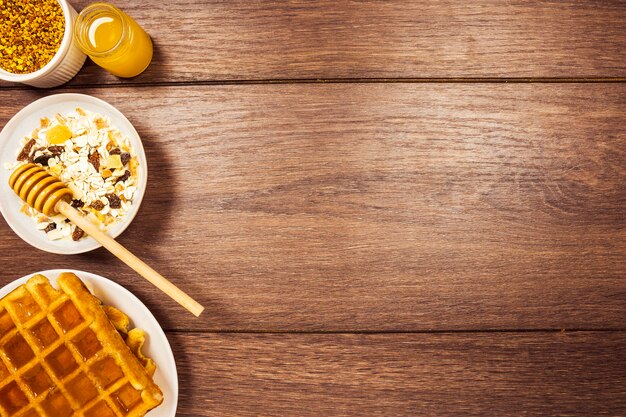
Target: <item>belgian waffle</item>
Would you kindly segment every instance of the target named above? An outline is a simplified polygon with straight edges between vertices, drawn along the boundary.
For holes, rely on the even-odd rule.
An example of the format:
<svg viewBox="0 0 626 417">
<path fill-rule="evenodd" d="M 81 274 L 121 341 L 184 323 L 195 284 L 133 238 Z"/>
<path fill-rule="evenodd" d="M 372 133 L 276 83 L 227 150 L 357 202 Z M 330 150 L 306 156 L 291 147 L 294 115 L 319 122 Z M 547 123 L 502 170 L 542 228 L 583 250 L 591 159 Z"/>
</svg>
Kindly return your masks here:
<svg viewBox="0 0 626 417">
<path fill-rule="evenodd" d="M 7 417 L 139 417 L 160 404 L 163 398 L 160 388 L 154 383 L 150 374 L 133 354 L 109 319 L 99 300 L 93 296 L 76 275 L 64 272 L 57 280 L 59 291 L 53 288 L 46 277 L 38 274 L 0 300 L 0 416 Z"/>
</svg>

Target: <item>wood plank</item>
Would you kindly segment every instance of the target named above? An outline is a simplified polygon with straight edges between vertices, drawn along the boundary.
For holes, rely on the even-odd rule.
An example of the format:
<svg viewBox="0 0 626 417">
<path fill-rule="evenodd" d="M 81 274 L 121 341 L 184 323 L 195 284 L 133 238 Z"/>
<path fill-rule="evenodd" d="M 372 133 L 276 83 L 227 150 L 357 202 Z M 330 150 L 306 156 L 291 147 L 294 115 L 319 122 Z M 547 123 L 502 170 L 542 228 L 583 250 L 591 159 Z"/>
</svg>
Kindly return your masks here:
<svg viewBox="0 0 626 417">
<path fill-rule="evenodd" d="M 357 78 L 520 77 L 626 77 L 626 32 L 626 3 L 619 0 L 589 2 L 578 0 L 554 1 L 519 1 L 478 0 L 461 4 L 450 0 L 433 0 L 418 2 L 372 0 L 359 2 L 315 1 L 259 1 L 183 0 L 172 2 L 157 0 L 133 1 L 112 0 L 139 21 L 153 37 L 156 47 L 154 63 L 145 74 L 126 82 L 135 83 L 191 81 Z M 72 84 L 119 83 L 118 79 L 89 63 Z M 79 11 L 92 0 L 80 0 L 72 2 Z"/>
<path fill-rule="evenodd" d="M 113 103 L 131 119 L 143 138 L 149 162 L 149 187 L 139 215 L 120 241 L 207 305 L 207 312 L 197 321 L 151 288 L 105 252 L 69 257 L 41 253 L 20 241 L 6 226 L 0 227 L 0 256 L 4 281 L 45 268 L 62 267 L 83 269 L 115 278 L 138 294 L 170 329 L 361 330 L 600 328 L 623 329 L 626 322 L 626 135 L 621 127 L 626 117 L 626 84 L 528 85 L 482 84 L 437 85 L 423 84 L 304 84 L 206 87 L 89 89 L 85 91 Z M 1 91 L 0 125 L 25 104 L 45 93 L 26 90 L 22 95 Z"/>
<path fill-rule="evenodd" d="M 300 416 L 459 415 L 623 415 L 626 408 L 626 335 L 622 333 L 536 333 L 343 335 L 243 334 L 169 334 L 177 359 L 180 375 L 179 416 L 273 416 L 296 415 Z"/>
</svg>

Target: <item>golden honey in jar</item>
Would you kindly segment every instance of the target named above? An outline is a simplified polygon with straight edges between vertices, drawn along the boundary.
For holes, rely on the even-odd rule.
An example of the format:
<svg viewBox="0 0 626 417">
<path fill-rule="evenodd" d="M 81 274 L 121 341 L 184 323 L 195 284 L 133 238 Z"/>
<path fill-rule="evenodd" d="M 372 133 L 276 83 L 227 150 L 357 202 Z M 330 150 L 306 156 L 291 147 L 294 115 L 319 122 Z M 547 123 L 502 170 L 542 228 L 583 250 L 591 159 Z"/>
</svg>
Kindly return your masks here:
<svg viewBox="0 0 626 417">
<path fill-rule="evenodd" d="M 98 65 L 113 74 L 120 77 L 133 77 L 143 72 L 149 66 L 153 53 L 152 42 L 148 34 L 127 14 L 110 4 L 97 2 L 90 5 L 83 9 L 76 20 L 75 25 L 76 40 L 81 50 L 86 54 Z"/>
</svg>

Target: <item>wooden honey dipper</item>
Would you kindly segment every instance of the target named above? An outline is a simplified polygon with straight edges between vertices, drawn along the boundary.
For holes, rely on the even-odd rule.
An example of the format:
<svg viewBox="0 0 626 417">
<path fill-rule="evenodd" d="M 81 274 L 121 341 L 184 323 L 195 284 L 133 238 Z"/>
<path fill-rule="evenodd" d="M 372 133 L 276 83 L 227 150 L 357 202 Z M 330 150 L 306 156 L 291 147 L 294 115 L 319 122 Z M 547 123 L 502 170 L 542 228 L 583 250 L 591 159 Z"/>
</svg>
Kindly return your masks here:
<svg viewBox="0 0 626 417">
<path fill-rule="evenodd" d="M 62 182 L 50 174 L 41 166 L 31 163 L 18 166 L 9 178 L 9 186 L 29 205 L 49 217 L 59 213 L 66 217 L 101 244 L 115 256 L 176 301 L 197 317 L 202 313 L 204 307 L 134 255 L 111 237 L 106 234 L 69 204 L 73 196 L 72 191 Z"/>
</svg>

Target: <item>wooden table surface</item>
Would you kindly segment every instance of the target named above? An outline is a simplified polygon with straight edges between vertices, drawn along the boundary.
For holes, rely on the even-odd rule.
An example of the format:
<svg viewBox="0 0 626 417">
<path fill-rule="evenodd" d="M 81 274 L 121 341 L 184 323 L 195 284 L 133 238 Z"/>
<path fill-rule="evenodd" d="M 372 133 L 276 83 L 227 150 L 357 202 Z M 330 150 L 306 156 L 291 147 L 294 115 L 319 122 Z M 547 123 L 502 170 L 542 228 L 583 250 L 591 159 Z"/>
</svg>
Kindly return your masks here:
<svg viewBox="0 0 626 417">
<path fill-rule="evenodd" d="M 478 415 L 626 415 L 626 2 L 622 1 L 345 1 L 114 1 L 148 30 L 155 44 L 155 60 L 145 73 L 131 80 L 119 80 L 90 63 L 68 85 L 47 91 L 0 83 L 0 127 L 33 99 L 62 92 L 80 92 L 100 97 L 120 109 L 138 129 L 146 149 L 151 179 L 137 219 L 118 240 L 208 307 L 200 319 L 193 318 L 102 249 L 78 256 L 51 255 L 28 246 L 0 220 L 1 285 L 35 271 L 56 268 L 81 269 L 109 277 L 133 291 L 153 312 L 166 331 L 176 358 L 180 381 L 179 416 Z M 88 1 L 71 1 L 79 11 Z"/>
</svg>

